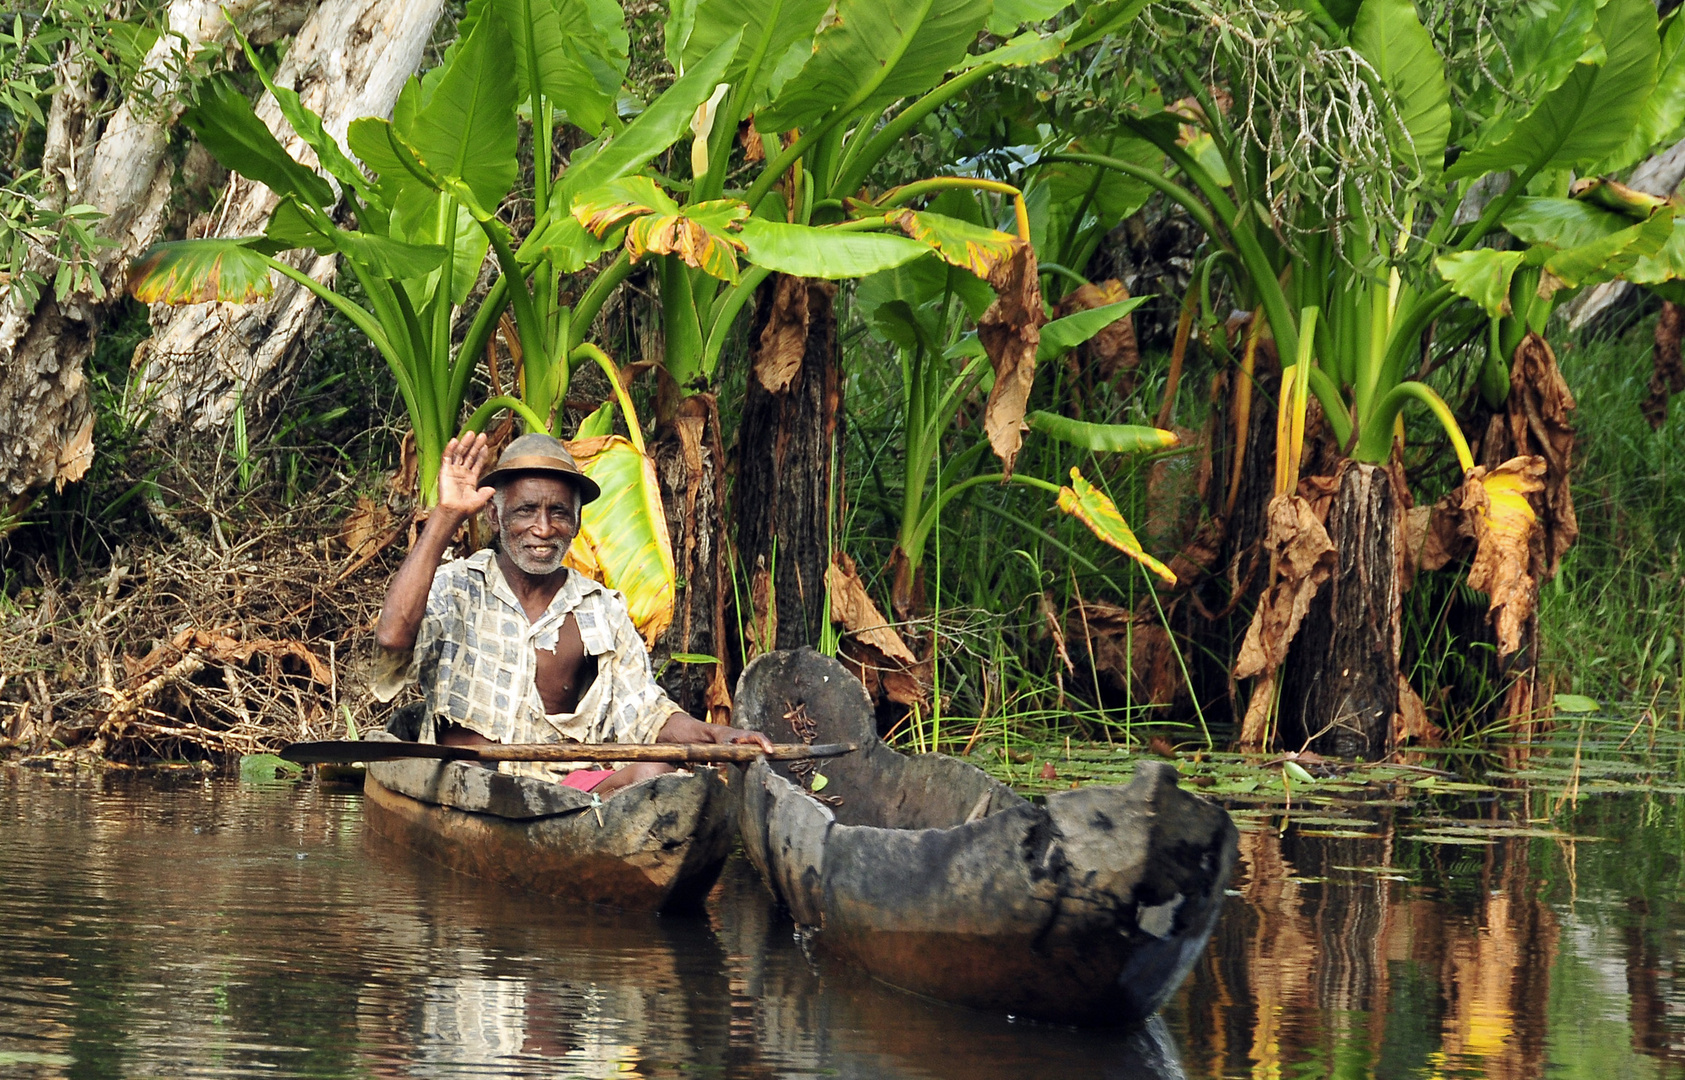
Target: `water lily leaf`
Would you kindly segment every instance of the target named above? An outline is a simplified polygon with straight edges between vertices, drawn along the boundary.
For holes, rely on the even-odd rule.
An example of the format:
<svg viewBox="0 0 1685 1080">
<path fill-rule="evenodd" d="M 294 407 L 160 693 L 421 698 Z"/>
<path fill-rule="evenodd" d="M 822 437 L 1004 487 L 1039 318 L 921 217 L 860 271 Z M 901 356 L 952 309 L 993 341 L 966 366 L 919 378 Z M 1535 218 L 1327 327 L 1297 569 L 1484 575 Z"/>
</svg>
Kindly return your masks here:
<svg viewBox="0 0 1685 1080">
<path fill-rule="evenodd" d="M 285 760 L 274 754 L 260 753 L 243 755 L 240 760 L 240 780 L 245 783 L 261 783 L 297 777 L 303 773 L 303 767 Z"/>
<path fill-rule="evenodd" d="M 611 435 L 569 442 L 568 447 L 586 475 L 598 483 L 603 495 L 585 509 L 580 531 L 567 556 L 566 563 L 624 595 L 633 623 L 651 646 L 672 621 L 676 579 L 672 550 L 653 463 L 623 436 Z"/>
<path fill-rule="evenodd" d="M 1315 783 L 1315 778 L 1306 770 L 1296 762 L 1290 760 L 1283 763 L 1283 770 L 1289 777 L 1300 782 L 1310 784 Z"/>
<path fill-rule="evenodd" d="M 1169 584 L 1175 584 L 1177 579 L 1174 573 L 1164 564 L 1145 551 L 1130 527 L 1109 497 L 1087 481 L 1076 467 L 1070 469 L 1071 485 L 1061 488 L 1057 503 L 1058 509 L 1079 519 L 1102 541 L 1133 558 Z"/>
<path fill-rule="evenodd" d="M 1568 693 L 1556 693 L 1553 698 L 1556 711 L 1572 713 L 1593 713 L 1598 711 L 1601 706 L 1596 700 L 1584 695 Z"/>
<path fill-rule="evenodd" d="M 153 245 L 130 265 L 127 286 L 132 296 L 144 303 L 188 304 L 221 301 L 247 304 L 273 295 L 268 258 L 249 245 L 260 238 L 239 239 L 207 239 L 165 242 Z"/>
<path fill-rule="evenodd" d="M 822 773 L 815 772 L 811 778 L 809 789 L 816 793 L 824 790 L 828 785 L 828 778 Z"/>
</svg>

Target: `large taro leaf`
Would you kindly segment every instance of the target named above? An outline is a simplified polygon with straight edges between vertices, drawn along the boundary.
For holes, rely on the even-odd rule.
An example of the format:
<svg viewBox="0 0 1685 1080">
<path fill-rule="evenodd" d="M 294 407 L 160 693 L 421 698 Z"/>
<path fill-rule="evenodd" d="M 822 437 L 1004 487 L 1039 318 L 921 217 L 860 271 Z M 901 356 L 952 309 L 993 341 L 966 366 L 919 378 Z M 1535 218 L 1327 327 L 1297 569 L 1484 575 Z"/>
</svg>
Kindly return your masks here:
<svg viewBox="0 0 1685 1080">
<path fill-rule="evenodd" d="M 250 239 L 204 239 L 166 242 L 153 245 L 130 265 L 127 286 L 132 296 L 141 302 L 177 305 L 219 301 L 250 303 L 273 295 L 268 258 L 250 246 Z"/>
<path fill-rule="evenodd" d="M 744 95 L 743 115 L 762 104 L 778 63 L 797 44 L 810 43 L 829 5 L 829 0 L 702 0 L 694 8 L 694 19 L 682 43 L 680 64 L 685 71 L 705 58 L 712 50 L 741 31 L 741 41 L 722 78 Z"/>
<path fill-rule="evenodd" d="M 1153 190 L 1144 182 L 1114 170 L 1074 162 L 1058 161 L 1042 164 L 1027 199 L 1031 201 L 1032 233 L 1042 232 L 1046 239 L 1038 241 L 1038 250 L 1048 260 L 1080 258 L 1080 253 L 1063 251 L 1065 237 L 1091 219 L 1107 231 L 1142 207 Z M 1145 140 L 1110 136 L 1073 140 L 1062 149 L 1069 153 L 1090 153 L 1115 158 L 1155 170 L 1162 167 L 1164 152 Z M 1046 203 L 1039 213 L 1032 195 L 1033 188 L 1046 188 Z M 1045 222 L 1040 230 L 1035 229 L 1037 216 Z"/>
<path fill-rule="evenodd" d="M 575 441 L 567 445 L 584 472 L 600 486 L 603 495 L 584 509 L 580 531 L 567 558 L 567 563 L 623 594 L 635 625 L 651 646 L 672 620 L 676 579 L 671 545 L 652 461 L 623 436 L 613 435 Z"/>
<path fill-rule="evenodd" d="M 1138 561 L 1163 580 L 1172 585 L 1176 583 L 1176 576 L 1167 566 L 1145 551 L 1130 527 L 1109 497 L 1087 481 L 1076 467 L 1070 469 L 1071 484 L 1060 489 L 1057 505 L 1060 510 L 1079 519 L 1102 541 Z"/>
<path fill-rule="evenodd" d="M 333 204 L 336 197 L 331 185 L 314 171 L 294 160 L 254 111 L 249 101 L 223 77 L 212 77 L 201 86 L 198 102 L 182 114 L 182 121 L 221 164 L 265 185 L 280 195 L 292 195 L 315 207 Z"/>
<path fill-rule="evenodd" d="M 1643 104 L 1655 86 L 1660 46 L 1652 0 L 1609 0 L 1598 13 L 1596 26 L 1605 58 L 1599 63 L 1589 56 L 1576 63 L 1570 73 L 1501 139 L 1493 138 L 1471 148 L 1445 173 L 1452 180 L 1494 172 L 1570 168 L 1592 164 L 1618 150 L 1629 139 Z"/>
<path fill-rule="evenodd" d="M 393 234 L 411 243 L 442 248 L 447 239 L 453 240 L 452 303 L 459 305 L 465 302 L 489 249 L 490 240 L 484 230 L 477 225 L 471 211 L 450 194 L 432 190 L 417 183 L 403 185 L 393 217 Z M 411 295 L 418 301 L 430 294 L 436 282 L 429 282 L 425 290 Z M 424 276 L 438 266 L 437 262 L 425 274 L 413 276 Z"/>
<path fill-rule="evenodd" d="M 638 171 L 657 156 L 670 148 L 685 134 L 698 106 L 709 100 L 736 51 L 740 39 L 734 34 L 697 62 L 617 135 L 606 136 L 574 153 L 554 195 L 562 207 L 571 206 L 577 195 Z"/>
<path fill-rule="evenodd" d="M 459 180 L 483 210 L 494 211 L 513 184 L 518 173 L 515 66 L 510 61 L 510 38 L 495 8 L 484 11 L 409 124 L 394 124 L 398 133 L 433 174 Z"/>
<path fill-rule="evenodd" d="M 1511 279 L 1526 257 L 1524 252 L 1495 250 L 1482 248 L 1440 256 L 1435 263 L 1437 270 L 1457 294 L 1478 304 L 1494 319 L 1510 313 L 1510 291 Z"/>
<path fill-rule="evenodd" d="M 988 32 L 1004 38 L 1024 24 L 1045 22 L 1070 6 L 1071 0 L 995 0 L 987 24 Z"/>
<path fill-rule="evenodd" d="M 1389 92 L 1402 132 L 1393 134 L 1394 153 L 1402 160 L 1417 162 L 1421 171 L 1431 176 L 1440 170 L 1450 130 L 1451 114 L 1443 62 L 1429 33 L 1418 17 L 1412 0 L 1365 0 L 1352 27 L 1352 42 L 1359 52 L 1373 65 Z"/>
<path fill-rule="evenodd" d="M 1662 141 L 1674 137 L 1685 117 L 1685 24 L 1677 10 L 1663 23 L 1656 89 L 1644 100 L 1637 123 L 1625 143 L 1595 168 L 1596 173 L 1622 172 L 1643 159 Z"/>
<path fill-rule="evenodd" d="M 900 266 L 922 256 L 929 250 L 926 245 L 905 237 L 878 233 L 865 233 L 770 221 L 762 218 L 750 218 L 744 222 L 740 235 L 746 246 L 746 257 L 750 263 L 781 273 L 809 278 L 850 279 L 863 277 Z"/>
<path fill-rule="evenodd" d="M 614 105 L 627 66 L 628 38 L 617 17 L 605 27 L 599 24 L 586 0 L 494 0 L 494 5 L 508 28 L 519 100 L 527 101 L 539 94 L 563 110 L 571 123 L 596 136 Z M 621 8 L 612 0 L 603 1 L 618 16 Z"/>
<path fill-rule="evenodd" d="M 516 255 L 523 265 L 529 265 L 534 257 L 542 256 L 564 274 L 576 273 L 598 257 L 610 246 L 607 242 L 591 233 L 570 213 L 559 213 L 534 228 L 522 243 Z"/>
<path fill-rule="evenodd" d="M 756 127 L 765 132 L 810 127 L 837 109 L 845 116 L 881 108 L 898 99 L 921 94 L 935 86 L 947 72 L 962 61 L 969 46 L 991 15 L 991 0 L 837 0 L 834 19 L 813 40 L 812 53 L 796 76 L 785 82 L 770 105 L 756 113 Z"/>
<path fill-rule="evenodd" d="M 1038 410 L 1027 414 L 1025 420 L 1032 430 L 1068 444 L 1095 452 L 1148 453 L 1168 449 L 1178 445 L 1178 437 L 1174 432 L 1142 425 L 1102 424 L 1077 421 L 1060 415 Z"/>
</svg>

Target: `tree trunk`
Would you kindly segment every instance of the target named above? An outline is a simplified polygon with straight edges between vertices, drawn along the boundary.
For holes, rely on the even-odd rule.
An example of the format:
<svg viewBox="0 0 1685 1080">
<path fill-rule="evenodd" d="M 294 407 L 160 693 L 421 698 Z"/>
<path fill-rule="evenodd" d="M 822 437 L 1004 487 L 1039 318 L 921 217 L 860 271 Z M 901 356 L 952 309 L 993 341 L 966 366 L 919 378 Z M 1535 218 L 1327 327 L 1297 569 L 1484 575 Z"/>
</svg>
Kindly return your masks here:
<svg viewBox="0 0 1685 1080">
<path fill-rule="evenodd" d="M 42 159 L 46 210 L 57 211 L 72 203 L 88 203 L 105 214 L 96 231 L 115 244 L 90 254 L 103 288 L 55 298 L 47 288 L 38 303 L 25 307 L 12 291 L 0 306 L 0 414 L 10 437 L 0 444 L 0 505 L 23 503 L 31 490 L 50 482 L 59 487 L 82 477 L 92 459 L 93 414 L 84 369 L 103 316 L 121 292 L 121 279 L 131 257 L 157 239 L 169 199 L 174 164 L 167 157 L 169 133 L 184 106 L 178 95 L 183 67 L 200 49 L 220 46 L 230 39 L 230 29 L 217 0 L 174 0 L 168 11 L 169 33 L 160 37 L 136 79 L 135 93 L 118 107 L 101 132 L 90 67 L 67 55 L 61 70 L 63 82 L 50 107 Z M 310 6 L 301 0 L 261 3 L 256 0 L 234 0 L 226 5 L 245 32 L 265 43 L 296 29 Z M 27 268 L 51 281 L 59 264 L 42 252 L 33 253 Z"/>
<path fill-rule="evenodd" d="M 717 405 L 713 394 L 699 393 L 680 400 L 673 418 L 659 427 L 651 446 L 679 582 L 673 621 L 658 643 L 653 656 L 658 667 L 674 654 L 687 653 L 717 657 L 718 664 L 667 663 L 662 682 L 673 700 L 696 717 L 722 722 L 729 721 L 730 699 L 726 675 L 728 641 L 725 631 L 725 596 L 728 580 L 724 574 L 723 529 L 724 456 Z"/>
<path fill-rule="evenodd" d="M 320 319 L 315 295 L 293 281 L 281 279 L 271 301 L 249 305 L 214 303 L 177 307 L 153 305 L 143 384 L 155 392 L 155 424 L 188 423 L 201 430 L 225 423 L 239 403 L 257 410 L 280 388 L 302 342 Z M 319 114 L 327 131 L 343 143 L 349 122 L 363 116 L 389 116 L 403 83 L 418 66 L 443 5 L 439 0 L 325 0 L 299 31 L 276 74 L 277 85 L 297 90 L 304 106 Z M 232 174 L 216 220 L 197 222 L 190 231 L 202 236 L 233 237 L 261 233 L 279 199 L 262 183 Z M 274 98 L 266 94 L 255 110 L 293 156 L 308 165 L 316 165 L 316 155 L 287 125 Z M 337 259 L 300 250 L 283 258 L 319 282 L 331 283 Z"/>
<path fill-rule="evenodd" d="M 1307 741 L 1320 753 L 1374 761 L 1388 754 L 1395 716 L 1400 712 L 1399 672 L 1404 544 L 1403 530 L 1404 498 L 1387 468 L 1348 461 L 1341 466 L 1327 520 L 1327 533 L 1339 556 L 1334 575 L 1313 601 L 1293 645 L 1285 670 L 1279 713 L 1283 747 L 1294 751 Z"/>
<path fill-rule="evenodd" d="M 827 282 L 779 276 L 762 289 L 756 314 L 758 337 L 738 432 L 738 460 L 734 502 L 738 558 L 747 575 L 752 609 L 744 617 L 753 646 L 759 650 L 819 644 L 824 614 L 825 581 L 831 554 L 831 498 L 833 454 L 841 434 L 840 389 L 833 287 Z"/>
</svg>

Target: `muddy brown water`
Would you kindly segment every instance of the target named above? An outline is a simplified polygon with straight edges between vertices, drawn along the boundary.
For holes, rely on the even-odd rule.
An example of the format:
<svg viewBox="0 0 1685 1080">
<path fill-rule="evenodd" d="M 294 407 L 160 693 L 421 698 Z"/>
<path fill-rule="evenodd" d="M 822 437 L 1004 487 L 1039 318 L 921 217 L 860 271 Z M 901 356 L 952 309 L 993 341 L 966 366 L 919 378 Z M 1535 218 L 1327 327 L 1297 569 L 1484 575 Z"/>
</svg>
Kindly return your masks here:
<svg viewBox="0 0 1685 1080">
<path fill-rule="evenodd" d="M 652 917 L 567 908 L 444 872 L 365 833 L 359 794 L 309 784 L 256 786 L 200 777 L 59 776 L 0 766 L 0 1076 L 7 1077 L 1304 1077 L 1685 1077 L 1685 836 L 1678 799 L 1625 792 L 1582 802 L 1571 835 L 1465 836 L 1455 843 L 1417 841 L 1383 818 L 1368 837 L 1309 825 L 1252 827 L 1242 837 L 1243 869 L 1211 947 L 1162 1019 L 1141 1032 L 1076 1031 L 975 1014 L 916 999 L 805 954 L 745 863 L 734 859 L 704 916 Z"/>
</svg>

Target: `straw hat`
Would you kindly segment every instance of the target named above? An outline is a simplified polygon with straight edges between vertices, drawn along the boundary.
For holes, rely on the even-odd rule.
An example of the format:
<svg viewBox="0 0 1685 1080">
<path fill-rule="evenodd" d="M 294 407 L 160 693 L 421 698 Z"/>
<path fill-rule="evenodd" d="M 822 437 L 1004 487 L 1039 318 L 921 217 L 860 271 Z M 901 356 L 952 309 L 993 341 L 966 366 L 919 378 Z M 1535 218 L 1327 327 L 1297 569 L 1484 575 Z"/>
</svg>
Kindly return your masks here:
<svg viewBox="0 0 1685 1080">
<path fill-rule="evenodd" d="M 564 445 L 554 437 L 543 433 L 530 433 L 513 440 L 502 453 L 495 467 L 481 478 L 480 484 L 497 487 L 525 475 L 546 474 L 565 477 L 580 490 L 582 505 L 598 498 L 601 493 L 599 485 L 584 473 Z"/>
</svg>

